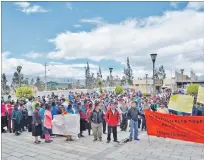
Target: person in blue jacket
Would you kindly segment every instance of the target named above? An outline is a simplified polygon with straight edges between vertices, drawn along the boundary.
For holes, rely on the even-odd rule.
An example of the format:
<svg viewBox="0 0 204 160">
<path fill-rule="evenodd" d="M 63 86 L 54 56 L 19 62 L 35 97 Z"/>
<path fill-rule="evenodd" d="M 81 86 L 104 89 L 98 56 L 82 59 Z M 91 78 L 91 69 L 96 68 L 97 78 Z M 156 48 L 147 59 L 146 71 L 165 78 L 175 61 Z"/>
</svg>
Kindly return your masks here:
<svg viewBox="0 0 204 160">
<path fill-rule="evenodd" d="M 57 109 L 55 102 L 52 102 L 52 109 L 51 107 L 52 119 L 53 119 L 55 115 L 57 115 L 58 112 Z"/>
<path fill-rule="evenodd" d="M 198 112 L 198 104 L 194 104 L 194 105 L 192 109 L 192 116 L 197 116 Z"/>
</svg>

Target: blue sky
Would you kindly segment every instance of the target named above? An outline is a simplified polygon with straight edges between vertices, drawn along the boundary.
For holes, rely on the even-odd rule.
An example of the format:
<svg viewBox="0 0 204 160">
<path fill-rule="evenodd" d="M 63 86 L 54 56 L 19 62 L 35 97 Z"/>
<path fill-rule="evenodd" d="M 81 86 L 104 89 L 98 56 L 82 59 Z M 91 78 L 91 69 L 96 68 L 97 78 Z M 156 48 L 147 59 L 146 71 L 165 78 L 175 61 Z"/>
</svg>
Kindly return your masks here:
<svg viewBox="0 0 204 160">
<path fill-rule="evenodd" d="M 152 72 L 149 66 L 145 67 L 139 62 L 140 65 L 135 65 L 138 60 L 134 62 L 134 58 L 142 57 L 143 60 L 142 52 L 148 51 L 152 48 L 152 51 L 158 51 L 167 49 L 171 46 L 177 44 L 173 43 L 179 39 L 163 40 L 164 36 L 153 45 L 164 42 L 162 46 L 145 48 L 133 48 L 139 43 L 131 44 L 134 37 L 126 37 L 127 41 L 122 42 L 115 44 L 112 39 L 120 39 L 115 34 L 119 35 L 125 33 L 125 36 L 130 34 L 125 32 L 128 27 L 134 32 L 136 40 L 139 33 L 137 30 L 141 29 L 147 36 L 146 29 L 152 30 L 161 23 L 164 27 L 169 24 L 171 30 L 171 17 L 167 17 L 172 15 L 172 24 L 175 18 L 175 14 L 188 18 L 187 15 L 194 16 L 187 8 L 199 15 L 199 18 L 203 16 L 204 4 L 191 5 L 186 2 L 175 3 L 169 2 L 67 2 L 32 2 L 26 3 L 2 2 L 2 53 L 10 53 L 4 58 L 11 61 L 20 59 L 22 63 L 25 61 L 32 63 L 41 65 L 42 64 L 52 62 L 55 68 L 59 65 L 75 65 L 72 69 L 76 69 L 81 67 L 76 67 L 76 64 L 84 64 L 88 61 L 93 64 L 93 68 L 99 65 L 107 72 L 109 67 L 113 67 L 115 71 L 120 72 L 124 67 L 127 56 L 133 57 L 132 59 L 133 67 L 135 67 L 135 74 L 139 75 L 145 72 Z M 199 47 L 192 47 L 187 50 L 178 49 L 176 52 L 183 53 L 201 49 L 204 48 L 202 45 L 202 36 L 198 36 L 199 32 L 193 30 L 191 35 L 192 39 L 184 37 L 178 44 L 182 45 L 193 40 L 199 41 L 198 43 Z M 110 40 L 105 36 L 108 31 L 108 37 L 111 37 L 111 44 L 107 47 L 103 44 Z M 149 40 L 154 32 L 150 32 L 152 33 L 142 41 L 152 44 Z M 129 44 L 125 45 L 121 48 L 117 47 L 126 42 L 130 40 Z M 5 70 L 11 73 L 15 70 L 13 64 L 10 70 Z M 195 70 L 200 67 L 200 62 L 197 67 L 190 66 Z M 33 70 L 33 74 L 44 74 L 42 73 Z M 144 64 L 147 58 L 151 62 L 150 56 L 142 61 Z M 168 65 L 167 68 L 176 68 L 178 67 Z M 49 41 L 52 38 L 57 44 Z M 51 75 L 55 75 L 56 71 L 52 71 Z M 199 22 L 200 31 L 203 29 Z M 186 21 L 183 21 L 184 27 L 186 26 Z M 166 51 L 166 55 L 170 55 L 169 51 Z M 175 29 L 174 35 L 179 32 Z M 166 60 L 161 59 L 161 64 Z M 80 48 L 80 46 L 86 46 L 86 48 Z M 94 43 L 96 48 L 91 47 Z M 78 56 L 83 53 L 85 56 Z M 198 17 L 194 17 L 196 22 Z M 31 55 L 36 55 L 33 59 Z M 119 55 L 114 56 L 115 52 Z M 29 74 L 30 72 L 27 73 L 25 69 L 25 74 Z M 105 33 L 100 36 L 101 32 Z M 97 43 L 93 41 L 96 39 Z M 77 54 L 76 58 L 73 57 Z M 137 49 L 139 53 L 137 55 Z M 181 13 L 186 15 L 181 15 Z M 197 71 L 201 74 L 199 70 Z"/>
</svg>

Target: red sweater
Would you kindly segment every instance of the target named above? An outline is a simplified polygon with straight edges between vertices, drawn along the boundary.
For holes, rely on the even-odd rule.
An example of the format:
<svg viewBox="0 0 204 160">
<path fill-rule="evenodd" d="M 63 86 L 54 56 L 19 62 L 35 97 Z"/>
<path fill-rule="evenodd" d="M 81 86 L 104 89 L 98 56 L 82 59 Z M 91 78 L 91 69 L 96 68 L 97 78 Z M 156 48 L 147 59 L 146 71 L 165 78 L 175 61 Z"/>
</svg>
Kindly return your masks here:
<svg viewBox="0 0 204 160">
<path fill-rule="evenodd" d="M 111 109 L 107 111 L 105 115 L 105 119 L 109 126 L 117 126 L 120 120 L 120 115 L 118 111 L 116 109 L 113 115 L 113 113 Z"/>
</svg>

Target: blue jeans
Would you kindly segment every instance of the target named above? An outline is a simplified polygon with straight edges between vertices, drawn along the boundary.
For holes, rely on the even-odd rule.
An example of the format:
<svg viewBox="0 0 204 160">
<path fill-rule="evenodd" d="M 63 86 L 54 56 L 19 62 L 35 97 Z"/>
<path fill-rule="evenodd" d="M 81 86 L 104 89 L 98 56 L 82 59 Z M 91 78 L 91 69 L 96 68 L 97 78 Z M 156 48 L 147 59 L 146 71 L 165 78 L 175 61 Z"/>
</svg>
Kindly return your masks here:
<svg viewBox="0 0 204 160">
<path fill-rule="evenodd" d="M 136 121 L 130 120 L 130 138 L 129 136 L 130 140 L 132 140 L 133 134 L 133 129 L 134 131 L 134 140 L 138 139 L 138 121 Z"/>
</svg>

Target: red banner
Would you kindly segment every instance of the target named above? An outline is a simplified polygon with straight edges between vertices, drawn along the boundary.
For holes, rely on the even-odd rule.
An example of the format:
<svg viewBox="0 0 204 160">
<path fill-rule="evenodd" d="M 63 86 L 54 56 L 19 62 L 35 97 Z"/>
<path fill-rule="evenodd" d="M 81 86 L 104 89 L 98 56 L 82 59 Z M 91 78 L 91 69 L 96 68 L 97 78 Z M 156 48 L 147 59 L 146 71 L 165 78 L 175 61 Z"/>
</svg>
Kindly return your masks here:
<svg viewBox="0 0 204 160">
<path fill-rule="evenodd" d="M 156 136 L 160 137 L 176 139 L 200 143 L 204 143 L 204 116 L 180 116 L 169 114 L 164 114 L 153 112 L 149 110 L 146 110 L 145 113 L 146 120 L 147 130 L 148 135 Z"/>
</svg>

